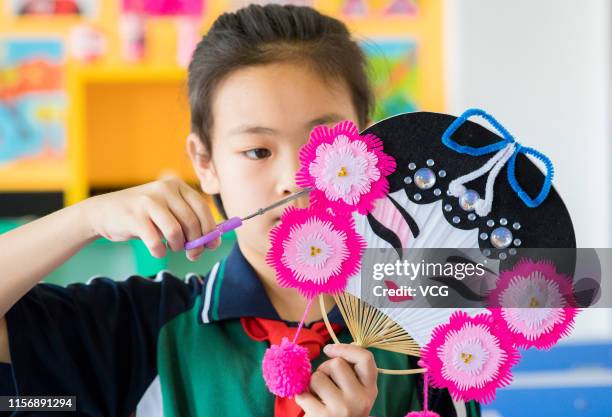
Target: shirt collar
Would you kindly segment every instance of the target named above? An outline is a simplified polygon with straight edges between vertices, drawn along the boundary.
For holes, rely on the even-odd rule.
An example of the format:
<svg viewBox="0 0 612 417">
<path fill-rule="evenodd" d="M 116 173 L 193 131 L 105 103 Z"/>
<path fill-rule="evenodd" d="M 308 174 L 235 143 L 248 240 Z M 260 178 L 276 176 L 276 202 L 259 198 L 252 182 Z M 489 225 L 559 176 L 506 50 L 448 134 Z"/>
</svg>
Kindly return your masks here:
<svg viewBox="0 0 612 417">
<path fill-rule="evenodd" d="M 208 275 L 202 290 L 203 309 L 200 320 L 204 323 L 222 320 L 235 319 L 242 317 L 257 317 L 276 320 L 282 320 L 269 299 L 259 278 L 240 250 L 238 243 L 236 243 L 227 257 L 222 260 L 213 267 Z M 327 315 L 331 323 L 344 324 L 339 308 L 335 305 Z M 314 301 L 312 308 L 318 308 L 318 300 Z M 289 321 L 288 324 L 297 324 Z"/>
</svg>

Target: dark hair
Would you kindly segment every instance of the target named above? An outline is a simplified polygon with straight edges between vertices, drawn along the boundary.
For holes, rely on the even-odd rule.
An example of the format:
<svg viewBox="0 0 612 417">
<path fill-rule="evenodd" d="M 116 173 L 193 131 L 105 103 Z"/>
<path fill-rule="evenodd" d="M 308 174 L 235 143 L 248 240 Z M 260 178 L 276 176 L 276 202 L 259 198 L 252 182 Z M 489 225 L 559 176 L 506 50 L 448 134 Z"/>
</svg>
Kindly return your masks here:
<svg viewBox="0 0 612 417">
<path fill-rule="evenodd" d="M 365 129 L 373 103 L 373 96 L 368 82 L 365 56 L 343 23 L 336 19 L 324 15 L 309 7 L 271 4 L 265 6 L 253 5 L 219 16 L 196 47 L 189 68 L 188 86 L 191 115 L 191 129 L 204 144 L 207 152 L 211 151 L 210 129 L 213 123 L 211 102 L 215 87 L 232 71 L 248 66 L 287 61 L 303 62 L 310 65 L 323 77 L 344 80 L 349 89 L 360 127 Z"/>
</svg>

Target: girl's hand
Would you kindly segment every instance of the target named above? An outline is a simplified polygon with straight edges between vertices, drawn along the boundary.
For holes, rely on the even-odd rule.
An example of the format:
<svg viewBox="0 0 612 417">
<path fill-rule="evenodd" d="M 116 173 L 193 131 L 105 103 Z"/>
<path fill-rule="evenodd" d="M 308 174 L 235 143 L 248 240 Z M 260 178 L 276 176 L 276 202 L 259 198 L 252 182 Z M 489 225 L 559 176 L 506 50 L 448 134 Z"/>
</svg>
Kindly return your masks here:
<svg viewBox="0 0 612 417">
<path fill-rule="evenodd" d="M 331 344 L 325 346 L 324 351 L 331 359 L 321 364 L 311 377 L 310 391 L 295 396 L 295 401 L 305 412 L 305 417 L 367 417 L 372 408 L 377 396 L 377 368 L 372 353 L 365 349 L 357 346 L 345 344 Z"/>
<path fill-rule="evenodd" d="M 215 227 L 212 214 L 204 197 L 182 181 L 174 178 L 162 180 L 111 193 L 93 197 L 81 203 L 89 227 L 94 235 L 106 238 L 112 241 L 123 241 L 133 238 L 141 238 L 153 256 L 163 258 L 166 254 L 166 248 L 162 240 L 163 237 L 172 251 L 183 250 L 185 243 L 201 236 Z M 200 247 L 187 252 L 187 258 L 193 261 L 197 259 L 204 249 Z M 220 239 L 209 243 L 208 248 L 214 249 L 220 245 Z"/>
</svg>

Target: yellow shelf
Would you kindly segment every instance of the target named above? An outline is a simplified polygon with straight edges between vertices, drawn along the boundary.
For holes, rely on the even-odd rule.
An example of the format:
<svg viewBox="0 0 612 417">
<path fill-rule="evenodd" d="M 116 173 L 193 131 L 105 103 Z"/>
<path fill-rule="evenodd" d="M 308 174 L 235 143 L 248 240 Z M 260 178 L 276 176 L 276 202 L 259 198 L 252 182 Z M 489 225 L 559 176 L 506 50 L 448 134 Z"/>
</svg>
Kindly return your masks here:
<svg viewBox="0 0 612 417">
<path fill-rule="evenodd" d="M 91 66 L 69 63 L 67 71 L 69 105 L 68 134 L 72 181 L 66 191 L 66 203 L 71 204 L 87 197 L 90 187 L 118 187 L 152 181 L 164 173 L 171 172 L 188 181 L 195 181 L 183 144 L 189 131 L 189 113 L 186 86 L 187 72 L 185 68 L 144 63 L 135 65 L 106 63 Z"/>
<path fill-rule="evenodd" d="M 151 131 L 138 129 L 146 122 L 146 112 L 152 113 L 152 126 L 156 120 L 160 135 L 167 135 L 170 140 L 184 140 L 188 126 L 186 95 L 181 98 L 187 74 L 186 69 L 174 66 L 149 65 L 145 63 L 136 65 L 110 64 L 99 66 L 87 66 L 69 62 L 67 66 L 67 92 L 69 105 L 67 139 L 67 158 L 55 160 L 27 160 L 0 166 L 0 190 L 7 192 L 20 191 L 64 191 L 66 204 L 71 204 L 88 197 L 89 186 L 119 186 L 155 180 L 157 172 L 173 168 L 187 180 L 195 181 L 186 168 L 187 158 L 172 152 L 167 143 L 163 144 L 164 151 L 155 152 L 155 161 L 146 161 L 139 166 L 134 166 L 128 157 L 109 163 L 108 158 L 121 156 L 121 149 L 125 147 L 125 154 L 132 154 L 135 146 L 146 151 L 147 143 L 151 141 Z M 158 103 L 165 98 L 175 99 L 175 103 L 169 104 L 169 111 L 164 112 Z M 173 167 L 163 167 L 163 157 L 169 152 Z M 112 139 L 103 138 L 107 129 Z M 132 137 L 131 143 L 125 143 L 125 136 Z M 174 142 L 172 148 L 183 149 Z M 176 137 L 169 136 L 174 132 L 178 133 Z M 110 154 L 102 154 L 110 148 Z M 87 143 L 93 138 L 95 144 Z M 149 137 L 138 133 L 149 133 Z M 176 122 L 176 126 L 168 125 Z M 96 154 L 88 153 L 88 149 Z"/>
<path fill-rule="evenodd" d="M 49 190 L 61 191 L 65 189 L 69 181 L 69 170 L 66 161 L 58 160 L 56 161 L 21 161 L 15 164 L 0 166 L 0 189 L 4 191 L 51 191 Z"/>
<path fill-rule="evenodd" d="M 126 64 L 112 65 L 114 64 L 108 64 L 100 66 L 85 66 L 73 63 L 68 65 L 69 77 L 77 77 L 81 82 L 92 83 L 136 83 L 145 82 L 179 82 L 186 81 L 187 77 L 187 69 L 176 66 L 147 65 L 146 63 L 141 63 L 132 65 Z"/>
</svg>

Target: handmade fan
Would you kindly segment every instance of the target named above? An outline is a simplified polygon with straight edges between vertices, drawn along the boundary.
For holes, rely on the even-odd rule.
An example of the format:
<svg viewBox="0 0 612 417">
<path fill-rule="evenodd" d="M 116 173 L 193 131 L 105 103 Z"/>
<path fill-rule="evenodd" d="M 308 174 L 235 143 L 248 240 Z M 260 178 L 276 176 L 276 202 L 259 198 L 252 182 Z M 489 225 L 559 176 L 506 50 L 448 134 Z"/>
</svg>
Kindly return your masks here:
<svg viewBox="0 0 612 417">
<path fill-rule="evenodd" d="M 333 129 L 317 128 L 300 154 L 302 165 L 296 179 L 299 186 L 312 188 L 311 207 L 298 217 L 291 209 L 274 232 L 269 261 L 277 270 L 281 284 L 298 288 L 309 300 L 321 293 L 332 294 L 356 343 L 364 347 L 373 347 L 422 357 L 423 368 L 410 370 L 379 370 L 388 373 L 412 373 L 428 371 L 433 386 L 448 388 L 455 399 L 490 401 L 497 387 L 510 383 L 510 369 L 518 360 L 517 346 L 549 347 L 571 327 L 576 310 L 568 308 L 550 314 L 520 315 L 503 303 L 511 296 L 539 301 L 541 294 L 510 279 L 503 290 L 498 291 L 495 309 L 486 310 L 483 300 L 498 283 L 499 272 L 511 270 L 520 260 L 521 248 L 575 248 L 575 239 L 570 217 L 560 197 L 551 186 L 553 172 L 551 163 L 543 154 L 521 145 L 491 116 L 480 110 L 470 110 L 458 118 L 442 114 L 418 112 L 400 115 L 381 121 L 359 134 L 354 126 L 345 122 Z M 383 307 L 370 302 L 364 293 L 370 284 L 354 262 L 356 254 L 363 254 L 362 265 L 373 258 L 382 264 L 391 264 L 399 260 L 417 262 L 422 250 L 429 248 L 446 248 L 470 250 L 466 260 L 474 264 L 486 264 L 485 277 L 476 285 L 454 280 L 450 287 L 465 298 L 474 300 L 473 309 L 468 303 L 459 308 L 431 308 L 432 298 L 388 294 Z M 565 252 L 562 257 L 553 253 L 546 260 L 555 266 L 534 271 L 543 275 L 571 276 L 575 260 Z M 479 115 L 491 123 L 496 133 L 466 119 Z M 549 307 L 571 307 L 571 298 L 560 291 L 556 300 L 566 302 Z M 381 284 L 388 290 L 398 289 L 400 283 L 386 278 Z M 332 337 L 338 342 L 325 314 L 327 308 L 320 297 L 320 306 Z M 526 155 L 541 159 L 546 169 L 545 175 Z M 543 321 L 547 324 L 538 332 L 525 332 Z M 546 291 L 551 294 L 560 288 L 552 280 Z"/>
<path fill-rule="evenodd" d="M 442 114 L 417 112 L 395 116 L 375 124 L 364 132 L 381 138 L 385 153 L 396 159 L 397 169 L 388 177 L 390 189 L 385 198 L 377 200 L 374 209 L 366 215 L 353 214 L 358 233 L 364 237 L 368 248 L 476 248 L 486 260 L 494 280 L 500 268 L 509 270 L 518 260 L 518 248 L 575 248 L 575 240 L 570 216 L 558 194 L 551 188 L 552 166 L 545 176 L 525 155 L 542 156 L 529 148 L 520 148 L 505 129 L 498 124 L 493 124 L 502 137 L 466 118 L 475 115 L 491 117 L 481 111 L 473 110 L 458 118 Z M 349 280 L 346 292 L 336 298 L 357 343 L 413 354 L 430 341 L 434 327 L 447 321 L 456 309 L 375 308 L 354 299 L 361 297 L 362 282 L 359 274 Z M 557 260 L 556 265 L 565 265 L 568 276 L 573 270 L 573 259 Z M 527 196 L 539 193 L 538 208 L 531 208 L 535 203 Z M 374 315 L 390 317 L 391 322 L 380 319 L 362 319 Z M 484 281 L 478 292 L 482 293 L 493 285 Z M 405 330 L 409 338 L 390 323 L 395 323 Z M 467 183 L 469 190 L 456 180 Z M 473 315 L 480 310 L 469 310 Z M 464 190 L 456 196 L 458 188 Z M 393 281 L 384 284 L 392 287 Z M 470 259 L 475 263 L 482 259 Z"/>
</svg>

